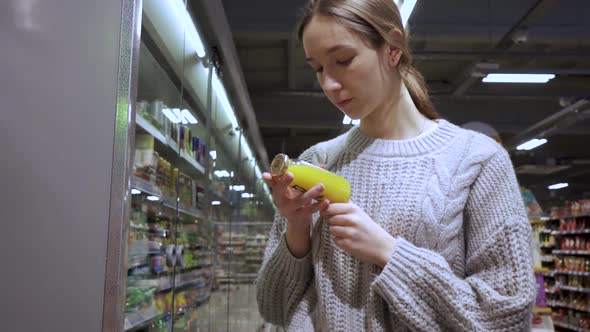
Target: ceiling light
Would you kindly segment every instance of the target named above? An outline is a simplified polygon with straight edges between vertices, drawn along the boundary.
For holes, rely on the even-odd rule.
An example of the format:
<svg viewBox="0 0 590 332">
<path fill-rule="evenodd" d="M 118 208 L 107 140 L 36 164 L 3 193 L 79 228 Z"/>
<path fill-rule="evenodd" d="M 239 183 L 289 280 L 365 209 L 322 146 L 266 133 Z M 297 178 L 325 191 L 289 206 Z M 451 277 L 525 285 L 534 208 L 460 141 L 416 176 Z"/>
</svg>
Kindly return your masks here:
<svg viewBox="0 0 590 332">
<path fill-rule="evenodd" d="M 216 160 L 217 156 L 217 154 L 215 150 L 211 151 L 209 153 L 213 160 Z"/>
<path fill-rule="evenodd" d="M 253 198 L 254 196 L 254 194 L 250 193 L 242 193 L 241 196 L 243 198 Z"/>
<path fill-rule="evenodd" d="M 212 200 L 211 205 L 215 205 L 213 206 L 217 205 L 221 205 L 221 202 L 219 201 L 213 201 Z"/>
<path fill-rule="evenodd" d="M 181 122 L 184 124 L 197 124 L 198 122 L 196 118 L 194 117 L 188 109 L 183 109 L 181 112 L 181 110 L 177 108 L 173 109 L 163 108 L 162 111 L 163 113 L 171 122 L 176 124 Z"/>
<path fill-rule="evenodd" d="M 133 195 L 137 195 L 143 193 L 139 190 L 134 188 L 132 189 L 131 190 L 131 194 Z"/>
<path fill-rule="evenodd" d="M 345 115 L 342 121 L 342 122 L 344 125 L 348 125 L 350 124 L 352 120 L 349 116 Z"/>
<path fill-rule="evenodd" d="M 551 79 L 555 78 L 555 74 L 520 74 L 498 73 L 491 73 L 482 79 L 482 82 L 487 83 L 546 83 Z"/>
<path fill-rule="evenodd" d="M 243 191 L 245 190 L 245 186 L 243 185 L 232 185 L 234 186 L 230 186 L 230 190 L 236 191 L 240 192 L 238 191 Z"/>
<path fill-rule="evenodd" d="M 230 177 L 230 173 L 225 170 L 218 170 L 214 171 L 215 176 L 222 178 L 223 177 Z"/>
<path fill-rule="evenodd" d="M 172 123 L 176 124 L 181 122 L 181 121 L 178 117 L 172 110 L 167 108 L 163 108 L 162 111 L 162 112 Z"/>
<path fill-rule="evenodd" d="M 396 4 L 398 5 L 400 12 L 403 26 L 405 27 L 409 18 L 410 17 L 417 2 L 417 0 L 397 0 Z"/>
<path fill-rule="evenodd" d="M 246 159 L 250 160 L 254 159 L 250 146 L 248 144 L 246 138 L 245 140 L 245 136 L 242 135 L 241 138 L 241 143 L 244 153 L 243 157 L 248 158 Z"/>
<path fill-rule="evenodd" d="M 236 129 L 238 126 L 238 122 L 230 103 L 225 89 L 222 83 L 217 75 L 215 71 L 213 72 L 212 83 L 213 89 L 217 97 L 218 101 L 221 105 L 224 112 L 228 120 L 231 124 L 233 129 Z"/>
<path fill-rule="evenodd" d="M 569 186 L 569 184 L 567 183 L 559 183 L 555 184 L 548 186 L 548 189 L 553 190 L 555 190 L 565 188 Z"/>
<path fill-rule="evenodd" d="M 185 4 L 183 0 L 168 0 L 167 2 L 172 6 L 175 13 L 177 17 L 178 22 L 184 27 L 185 31 L 185 37 L 187 41 L 190 45 L 196 52 L 199 57 L 204 57 L 206 53 L 205 48 L 193 22 L 190 15 L 187 10 Z"/>
<path fill-rule="evenodd" d="M 518 146 L 517 145 L 517 150 L 531 150 L 544 144 L 547 143 L 547 139 L 536 139 L 536 138 L 522 144 Z"/>
<path fill-rule="evenodd" d="M 359 119 L 355 119 L 357 120 L 352 120 L 352 125 L 360 125 L 361 120 Z"/>
<path fill-rule="evenodd" d="M 149 195 L 151 196 L 147 196 L 146 199 L 150 201 L 159 201 L 159 197 L 157 196 Z"/>
</svg>

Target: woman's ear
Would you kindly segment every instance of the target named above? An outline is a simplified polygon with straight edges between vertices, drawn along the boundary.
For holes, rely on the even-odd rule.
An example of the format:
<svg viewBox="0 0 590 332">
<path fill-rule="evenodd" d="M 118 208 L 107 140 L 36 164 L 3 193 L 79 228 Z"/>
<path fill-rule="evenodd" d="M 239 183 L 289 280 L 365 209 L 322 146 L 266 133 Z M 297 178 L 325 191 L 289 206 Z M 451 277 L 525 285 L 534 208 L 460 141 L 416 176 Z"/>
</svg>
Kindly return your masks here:
<svg viewBox="0 0 590 332">
<path fill-rule="evenodd" d="M 391 67 L 397 67 L 399 63 L 401 58 L 402 52 L 400 49 L 396 48 L 393 46 L 389 45 L 388 48 L 388 62 Z"/>
<path fill-rule="evenodd" d="M 389 32 L 389 41 L 387 47 L 387 55 L 388 63 L 393 67 L 397 67 L 400 61 L 403 52 L 401 50 L 397 45 L 403 45 L 403 33 L 399 29 L 395 28 Z"/>
</svg>

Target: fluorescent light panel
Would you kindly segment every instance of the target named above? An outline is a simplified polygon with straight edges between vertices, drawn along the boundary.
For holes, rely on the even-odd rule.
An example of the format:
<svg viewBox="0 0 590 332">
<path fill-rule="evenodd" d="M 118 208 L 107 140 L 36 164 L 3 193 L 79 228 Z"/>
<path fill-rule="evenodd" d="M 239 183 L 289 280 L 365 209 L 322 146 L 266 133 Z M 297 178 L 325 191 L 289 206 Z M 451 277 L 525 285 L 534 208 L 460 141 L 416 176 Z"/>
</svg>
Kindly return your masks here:
<svg viewBox="0 0 590 332">
<path fill-rule="evenodd" d="M 204 57 L 206 53 L 205 48 L 203 44 L 199 34 L 193 22 L 191 17 L 186 8 L 184 1 L 180 0 L 164 0 L 169 3 L 172 7 L 176 15 L 178 22 L 184 25 L 185 33 L 185 37 L 191 48 L 193 48 L 199 57 Z"/>
<path fill-rule="evenodd" d="M 244 156 L 242 156 L 250 160 L 254 159 L 253 156 L 251 149 L 247 142 L 247 141 L 243 135 L 241 137 L 241 145 L 244 152 Z"/>
<path fill-rule="evenodd" d="M 221 205 L 221 202 L 219 201 L 213 201 L 212 200 L 211 205 L 215 205 L 213 206 L 217 205 Z"/>
<path fill-rule="evenodd" d="M 135 188 L 131 189 L 131 194 L 133 195 L 137 195 L 142 193 L 141 191 Z"/>
<path fill-rule="evenodd" d="M 176 123 L 191 124 L 197 124 L 198 122 L 197 120 L 191 113 L 188 109 L 179 110 L 178 108 L 172 109 L 163 108 L 162 111 L 165 116 L 173 123 L 178 124 Z"/>
<path fill-rule="evenodd" d="M 405 27 L 412 13 L 417 2 L 417 0 L 399 0 L 395 3 L 398 5 L 400 12 L 403 26 Z"/>
<path fill-rule="evenodd" d="M 213 150 L 209 152 L 209 153 L 213 160 L 216 160 L 217 156 L 216 150 Z"/>
<path fill-rule="evenodd" d="M 518 146 L 517 145 L 517 150 L 531 150 L 540 146 L 548 142 L 547 139 L 539 139 L 535 138 L 522 144 Z"/>
<path fill-rule="evenodd" d="M 157 196 L 149 195 L 151 196 L 147 196 L 146 199 L 150 201 L 159 201 L 159 197 Z"/>
<path fill-rule="evenodd" d="M 491 73 L 482 79 L 482 82 L 487 83 L 546 83 L 551 79 L 555 78 L 555 74 L 522 74 L 500 73 Z"/>
<path fill-rule="evenodd" d="M 229 172 L 225 170 L 216 170 L 215 172 L 214 170 L 214 175 L 221 178 L 224 177 L 229 177 L 231 176 Z M 232 173 L 233 175 L 233 170 Z"/>
<path fill-rule="evenodd" d="M 227 96 L 226 91 L 221 82 L 215 71 L 214 70 L 212 80 L 212 85 L 215 93 L 222 107 L 221 107 L 225 114 L 228 119 L 232 125 L 233 130 L 238 127 L 238 123 L 232 107 Z"/>
<path fill-rule="evenodd" d="M 232 185 L 234 186 L 230 186 L 230 190 L 236 191 L 240 192 L 238 191 L 243 191 L 245 190 L 245 186 L 243 185 Z"/>
<path fill-rule="evenodd" d="M 555 184 L 548 186 L 548 189 L 553 190 L 555 190 L 565 188 L 569 186 L 569 184 L 567 183 L 559 183 Z"/>
</svg>

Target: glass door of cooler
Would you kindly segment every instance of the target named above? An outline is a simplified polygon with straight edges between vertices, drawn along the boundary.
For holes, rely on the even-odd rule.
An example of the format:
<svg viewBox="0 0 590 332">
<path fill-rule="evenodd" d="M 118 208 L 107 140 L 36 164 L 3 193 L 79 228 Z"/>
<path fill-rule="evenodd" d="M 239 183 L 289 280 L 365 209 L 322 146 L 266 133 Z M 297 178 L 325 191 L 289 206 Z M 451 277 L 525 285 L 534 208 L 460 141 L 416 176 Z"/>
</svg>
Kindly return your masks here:
<svg viewBox="0 0 590 332">
<path fill-rule="evenodd" d="M 209 299 L 214 281 L 213 265 L 214 261 L 213 227 L 206 217 L 206 191 L 210 184 L 207 122 L 208 118 L 208 97 L 211 77 L 195 38 L 196 30 L 186 2 L 179 0 L 143 0 L 143 6 L 135 134 L 135 158 L 131 183 L 132 189 L 131 214 L 128 230 L 126 309 L 124 327 L 125 331 L 174 331 L 197 330 L 190 326 L 205 325 L 209 315 L 205 305 Z"/>
</svg>

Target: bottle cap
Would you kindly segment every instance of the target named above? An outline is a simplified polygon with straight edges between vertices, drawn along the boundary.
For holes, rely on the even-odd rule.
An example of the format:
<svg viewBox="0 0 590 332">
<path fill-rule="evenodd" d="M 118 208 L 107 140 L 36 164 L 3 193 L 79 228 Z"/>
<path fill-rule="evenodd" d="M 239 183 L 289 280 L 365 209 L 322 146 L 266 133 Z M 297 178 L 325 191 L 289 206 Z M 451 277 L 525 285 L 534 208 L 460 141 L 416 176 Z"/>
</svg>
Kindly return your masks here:
<svg viewBox="0 0 590 332">
<path fill-rule="evenodd" d="M 289 162 L 289 157 L 285 154 L 280 153 L 275 156 L 271 163 L 270 168 L 270 172 L 273 177 L 279 177 L 281 176 L 287 171 Z"/>
</svg>

